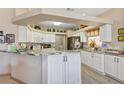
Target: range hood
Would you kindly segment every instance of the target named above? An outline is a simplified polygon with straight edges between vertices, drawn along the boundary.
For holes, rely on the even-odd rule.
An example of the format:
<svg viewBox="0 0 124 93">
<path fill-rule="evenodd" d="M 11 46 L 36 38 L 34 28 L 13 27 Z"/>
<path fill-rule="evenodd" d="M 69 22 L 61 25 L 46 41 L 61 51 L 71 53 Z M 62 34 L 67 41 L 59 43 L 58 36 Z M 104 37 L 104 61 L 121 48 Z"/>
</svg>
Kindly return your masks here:
<svg viewBox="0 0 124 93">
<path fill-rule="evenodd" d="M 99 26 L 97 25 L 108 24 L 113 24 L 113 21 L 112 20 L 100 18 L 98 17 L 84 16 L 79 13 L 76 13 L 72 11 L 69 11 L 57 8 L 56 9 L 54 8 L 55 9 L 49 8 L 38 8 L 40 9 L 35 9 L 26 13 L 16 16 L 12 19 L 12 21 L 14 24 L 21 25 L 33 24 L 37 24 L 43 21 L 55 21 L 67 23 L 75 24 L 79 25 L 83 23 L 83 24 L 92 25 Z"/>
</svg>

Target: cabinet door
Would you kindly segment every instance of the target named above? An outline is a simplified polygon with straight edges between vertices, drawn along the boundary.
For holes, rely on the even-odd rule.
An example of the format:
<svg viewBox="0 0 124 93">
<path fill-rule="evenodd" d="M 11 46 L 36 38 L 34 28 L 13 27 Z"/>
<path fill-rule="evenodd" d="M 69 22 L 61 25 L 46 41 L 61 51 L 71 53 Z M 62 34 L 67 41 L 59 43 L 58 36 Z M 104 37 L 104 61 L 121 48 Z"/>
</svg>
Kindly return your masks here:
<svg viewBox="0 0 124 93">
<path fill-rule="evenodd" d="M 27 27 L 27 42 L 32 42 L 32 31 L 30 31 Z"/>
<path fill-rule="evenodd" d="M 18 29 L 18 38 L 19 36 L 18 41 L 19 42 L 27 42 L 27 27 L 25 26 L 19 26 Z"/>
<path fill-rule="evenodd" d="M 43 34 L 39 32 L 32 32 L 32 42 L 41 43 L 43 42 Z"/>
<path fill-rule="evenodd" d="M 11 63 L 12 69 L 12 74 L 11 72 L 12 77 L 13 77 L 19 80 L 29 84 L 41 84 L 41 57 L 39 56 L 34 56 L 24 55 L 14 54 L 12 57 L 12 65 Z"/>
<path fill-rule="evenodd" d="M 87 54 L 85 52 L 81 52 L 81 61 L 83 64 L 87 64 Z"/>
<path fill-rule="evenodd" d="M 118 75 L 119 79 L 124 81 L 124 58 L 122 57 L 118 57 Z"/>
<path fill-rule="evenodd" d="M 55 34 L 51 34 L 50 37 L 50 39 L 49 40 L 53 43 L 55 43 Z"/>
<path fill-rule="evenodd" d="M 100 27 L 100 35 L 101 41 L 106 42 L 111 42 L 112 40 L 112 25 L 107 24 Z"/>
<path fill-rule="evenodd" d="M 80 84 L 81 82 L 81 64 L 80 53 L 69 53 L 65 55 L 67 56 L 65 57 L 67 57 L 65 61 L 65 65 L 66 71 L 65 70 L 66 82 L 68 84 Z"/>
<path fill-rule="evenodd" d="M 81 32 L 80 33 L 80 42 L 87 42 L 87 35 L 85 31 Z"/>
<path fill-rule="evenodd" d="M 93 65 L 94 69 L 98 70 L 99 71 L 104 72 L 104 55 L 102 54 L 98 54 L 94 53 L 93 61 Z"/>
<path fill-rule="evenodd" d="M 89 52 L 87 54 L 87 63 L 86 64 L 91 67 L 93 66 L 93 54 Z"/>
<path fill-rule="evenodd" d="M 6 53 L 0 52 L 0 75 L 5 74 L 10 74 L 10 53 Z"/>
<path fill-rule="evenodd" d="M 117 68 L 118 70 L 118 63 L 116 61 L 116 56 L 109 55 L 105 55 L 105 71 L 106 73 L 111 75 L 115 77 L 117 77 L 118 72 Z"/>
<path fill-rule="evenodd" d="M 64 64 L 63 60 L 64 60 L 63 56 L 60 54 L 56 55 L 49 55 L 47 59 L 48 65 L 48 82 L 47 80 L 48 84 L 64 84 L 65 82 L 65 73 Z"/>
</svg>

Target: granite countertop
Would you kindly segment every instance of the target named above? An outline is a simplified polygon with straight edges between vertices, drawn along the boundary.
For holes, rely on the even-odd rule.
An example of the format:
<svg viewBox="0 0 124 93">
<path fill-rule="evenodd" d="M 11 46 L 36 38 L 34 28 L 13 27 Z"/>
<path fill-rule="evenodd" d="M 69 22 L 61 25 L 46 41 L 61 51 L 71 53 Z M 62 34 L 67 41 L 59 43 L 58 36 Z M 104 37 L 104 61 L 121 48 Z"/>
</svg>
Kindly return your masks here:
<svg viewBox="0 0 124 93">
<path fill-rule="evenodd" d="M 66 50 L 62 51 L 47 51 L 33 52 L 29 51 L 31 52 L 16 52 L 4 51 L 0 51 L 0 52 L 9 53 L 17 54 L 28 55 L 36 56 L 49 55 L 56 55 L 64 53 L 70 53 L 79 52 L 81 51 L 77 51 L 73 50 L 75 51 L 69 50 Z"/>
<path fill-rule="evenodd" d="M 94 53 L 105 54 L 105 52 L 101 51 L 93 51 L 86 49 L 82 49 L 81 51 L 91 52 Z"/>
<path fill-rule="evenodd" d="M 94 53 L 105 54 L 116 56 L 120 57 L 124 57 L 124 54 L 119 54 L 109 53 L 101 51 L 92 51 L 85 49 L 81 50 L 82 51 L 90 52 Z"/>
<path fill-rule="evenodd" d="M 64 53 L 71 53 L 84 51 L 89 52 L 101 54 L 106 54 L 120 57 L 124 57 L 124 54 L 120 54 L 120 55 L 109 53 L 101 51 L 92 51 L 85 49 L 82 49 L 78 50 L 70 50 L 56 51 L 49 51 L 45 52 L 47 51 L 42 51 L 38 53 L 34 52 L 16 52 L 4 51 L 0 51 L 1 52 L 9 53 L 18 54 L 27 55 L 36 56 L 49 55 L 56 55 Z"/>
</svg>

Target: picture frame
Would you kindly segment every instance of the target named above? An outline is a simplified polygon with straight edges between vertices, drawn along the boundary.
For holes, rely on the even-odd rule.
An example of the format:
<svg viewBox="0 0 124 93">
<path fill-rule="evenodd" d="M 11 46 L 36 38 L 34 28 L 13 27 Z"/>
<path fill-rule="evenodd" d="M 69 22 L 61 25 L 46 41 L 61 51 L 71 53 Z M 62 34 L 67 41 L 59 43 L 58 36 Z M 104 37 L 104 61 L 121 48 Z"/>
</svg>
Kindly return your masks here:
<svg viewBox="0 0 124 93">
<path fill-rule="evenodd" d="M 118 35 L 124 35 L 124 28 L 119 28 L 118 31 Z"/>
<path fill-rule="evenodd" d="M 6 34 L 6 43 L 15 43 L 15 34 Z"/>
<path fill-rule="evenodd" d="M 0 36 L 3 36 L 3 31 L 0 31 Z"/>
<path fill-rule="evenodd" d="M 0 43 L 5 43 L 5 36 L 0 36 Z"/>
<path fill-rule="evenodd" d="M 122 36 L 118 36 L 118 41 L 123 42 L 124 42 L 124 35 Z"/>
</svg>

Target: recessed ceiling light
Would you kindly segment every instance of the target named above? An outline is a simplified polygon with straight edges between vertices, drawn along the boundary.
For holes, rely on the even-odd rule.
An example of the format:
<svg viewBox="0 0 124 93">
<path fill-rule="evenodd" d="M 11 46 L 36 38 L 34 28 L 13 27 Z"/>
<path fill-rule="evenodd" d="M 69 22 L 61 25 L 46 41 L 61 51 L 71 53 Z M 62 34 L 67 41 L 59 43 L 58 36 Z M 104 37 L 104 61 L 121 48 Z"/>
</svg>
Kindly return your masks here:
<svg viewBox="0 0 124 93">
<path fill-rule="evenodd" d="M 86 16 L 86 13 L 81 14 L 84 16 Z"/>
<path fill-rule="evenodd" d="M 63 24 L 60 22 L 53 22 L 53 24 L 57 26 Z"/>
</svg>

